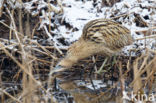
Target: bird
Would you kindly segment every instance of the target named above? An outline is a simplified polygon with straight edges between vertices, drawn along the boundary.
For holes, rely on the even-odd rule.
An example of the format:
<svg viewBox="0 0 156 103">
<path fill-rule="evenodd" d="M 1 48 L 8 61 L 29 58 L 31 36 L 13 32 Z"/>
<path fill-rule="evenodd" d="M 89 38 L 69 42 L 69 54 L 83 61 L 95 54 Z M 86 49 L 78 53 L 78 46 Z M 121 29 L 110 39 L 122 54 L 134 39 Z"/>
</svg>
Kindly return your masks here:
<svg viewBox="0 0 156 103">
<path fill-rule="evenodd" d="M 74 43 L 68 48 L 67 53 L 65 56 L 56 66 L 51 72 L 51 74 L 60 72 L 72 67 L 73 65 L 74 64 L 78 62 L 78 61 L 93 55 L 96 54 L 101 54 L 107 57 L 110 57 L 120 52 L 124 47 L 133 43 L 134 41 L 133 37 L 132 37 L 129 29 L 123 26 L 119 23 L 115 21 L 109 19 L 105 19 L 101 18 L 102 19 L 97 19 L 89 21 L 84 27 L 82 33 L 81 38 L 80 36 L 79 40 Z"/>
</svg>

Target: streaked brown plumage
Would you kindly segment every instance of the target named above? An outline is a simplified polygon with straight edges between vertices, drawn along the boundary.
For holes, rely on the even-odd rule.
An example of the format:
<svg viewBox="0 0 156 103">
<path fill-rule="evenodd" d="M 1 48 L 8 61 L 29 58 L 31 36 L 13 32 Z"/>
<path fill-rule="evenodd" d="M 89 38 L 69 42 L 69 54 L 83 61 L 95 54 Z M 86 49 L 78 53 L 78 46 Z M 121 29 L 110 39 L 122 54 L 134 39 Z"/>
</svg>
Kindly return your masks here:
<svg viewBox="0 0 156 103">
<path fill-rule="evenodd" d="M 118 23 L 110 20 L 104 19 L 97 19 L 89 22 L 84 26 L 82 35 L 78 41 L 71 45 L 68 51 L 66 56 L 58 63 L 59 68 L 63 67 L 64 68 L 70 68 L 73 64 L 78 62 L 80 60 L 90 56 L 94 54 L 102 54 L 106 56 L 111 56 L 119 52 L 124 46 L 129 45 L 133 42 L 133 39 L 131 35 L 130 36 L 130 31 L 125 27 Z M 57 70 L 60 71 L 62 70 Z"/>
</svg>

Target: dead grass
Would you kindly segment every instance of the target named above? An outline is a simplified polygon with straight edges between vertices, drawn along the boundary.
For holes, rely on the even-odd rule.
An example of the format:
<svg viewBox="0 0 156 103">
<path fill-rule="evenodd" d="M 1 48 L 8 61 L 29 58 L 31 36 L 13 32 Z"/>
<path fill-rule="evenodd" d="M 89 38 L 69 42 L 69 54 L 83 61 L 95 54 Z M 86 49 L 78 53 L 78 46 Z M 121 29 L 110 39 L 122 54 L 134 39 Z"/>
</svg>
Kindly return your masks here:
<svg viewBox="0 0 156 103">
<path fill-rule="evenodd" d="M 30 27 L 29 16 L 27 16 L 26 31 L 24 32 L 22 24 L 22 17 L 21 10 L 18 11 L 19 15 L 18 22 L 19 20 L 19 27 L 16 26 L 14 14 L 15 11 L 7 8 L 7 13 L 10 18 L 10 22 L 11 26 L 0 21 L 1 24 L 9 28 L 10 32 L 9 36 L 10 40 L 14 38 L 14 42 L 6 39 L 0 38 L 0 54 L 3 54 L 14 62 L 18 68 L 17 75 L 16 73 L 15 77 L 21 80 L 21 90 L 14 94 L 8 93 L 2 84 L 0 83 L 1 103 L 11 103 L 15 102 L 20 103 L 49 103 L 49 99 L 51 103 L 58 103 L 54 96 L 50 90 L 55 85 L 51 83 L 51 77 L 48 75 L 46 79 L 43 81 L 39 78 L 35 78 L 37 74 L 40 78 L 40 67 L 43 65 L 47 75 L 50 70 L 50 65 L 53 68 L 58 60 L 65 54 L 65 51 L 54 47 L 55 46 L 44 46 L 32 40 L 36 27 L 36 25 L 31 32 Z M 94 68 L 95 72 L 93 75 L 94 79 L 103 79 L 103 74 L 110 73 L 108 76 L 112 75 L 106 68 L 110 67 L 117 70 L 119 74 L 118 79 L 113 85 L 113 86 L 109 88 L 105 91 L 98 94 L 91 94 L 86 92 L 80 93 L 85 89 L 74 84 L 71 78 L 75 76 L 71 73 L 68 79 L 70 78 L 70 83 L 66 82 L 60 86 L 67 91 L 73 89 L 78 89 L 80 92 L 75 92 L 77 93 L 72 92 L 74 99 L 77 103 L 103 103 L 105 100 L 103 99 L 110 100 L 106 98 L 111 89 L 117 86 L 120 81 L 121 96 L 120 99 L 122 100 L 118 100 L 118 103 L 124 102 L 121 98 L 125 90 L 126 92 L 126 88 L 129 88 L 137 94 L 138 92 L 142 93 L 146 93 L 145 90 L 149 92 L 149 94 L 153 92 L 153 89 L 155 85 L 156 73 L 156 62 L 155 64 L 156 58 L 156 50 L 146 49 L 146 52 L 140 56 L 132 58 L 128 56 L 128 59 L 123 58 L 112 65 L 111 63 L 107 63 L 107 66 L 104 66 L 106 62 L 99 56 L 93 56 L 93 58 L 89 58 L 81 61 L 73 67 L 71 71 L 79 70 L 77 71 L 80 72 L 80 68 L 85 68 L 84 74 L 87 74 L 91 68 Z M 49 12 L 53 11 L 57 13 L 64 12 L 62 11 L 56 11 L 53 7 L 49 7 Z M 155 38 L 156 36 L 154 34 L 151 36 L 145 37 L 137 40 L 149 39 L 150 38 Z M 129 80 L 130 84 L 127 86 L 126 82 Z M 129 73 L 133 73 L 132 77 L 127 75 L 131 74 Z M 8 98 L 2 98 L 5 94 Z M 20 56 L 17 56 L 13 53 L 16 53 Z M 12 47 L 16 50 L 10 49 Z M 59 4 L 62 8 L 60 1 Z M 155 27 L 151 28 L 155 30 Z M 29 37 L 25 37 L 25 35 L 28 36 Z M 46 68 L 47 65 L 48 71 Z M 22 76 L 18 75 L 22 74 Z M 55 90 L 51 90 L 55 92 Z M 92 101 L 90 102 L 90 98 Z M 44 85 L 49 84 L 46 86 Z M 89 97 L 89 99 L 86 98 Z M 1 16 L 1 11 L 0 14 Z M 136 31 L 139 32 L 141 31 Z M 98 75 L 97 73 L 98 70 Z"/>
</svg>

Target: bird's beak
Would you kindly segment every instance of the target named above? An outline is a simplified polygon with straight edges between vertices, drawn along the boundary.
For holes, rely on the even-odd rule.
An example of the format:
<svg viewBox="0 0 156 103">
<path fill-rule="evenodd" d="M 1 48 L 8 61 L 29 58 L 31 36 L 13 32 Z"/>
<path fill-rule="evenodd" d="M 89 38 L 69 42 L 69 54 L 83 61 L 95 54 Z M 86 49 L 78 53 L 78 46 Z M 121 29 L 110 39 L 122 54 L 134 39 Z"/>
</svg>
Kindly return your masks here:
<svg viewBox="0 0 156 103">
<path fill-rule="evenodd" d="M 55 77 L 62 74 L 62 72 L 66 70 L 68 68 L 63 67 L 59 65 L 57 65 L 52 71 L 51 69 L 50 75 Z"/>
</svg>

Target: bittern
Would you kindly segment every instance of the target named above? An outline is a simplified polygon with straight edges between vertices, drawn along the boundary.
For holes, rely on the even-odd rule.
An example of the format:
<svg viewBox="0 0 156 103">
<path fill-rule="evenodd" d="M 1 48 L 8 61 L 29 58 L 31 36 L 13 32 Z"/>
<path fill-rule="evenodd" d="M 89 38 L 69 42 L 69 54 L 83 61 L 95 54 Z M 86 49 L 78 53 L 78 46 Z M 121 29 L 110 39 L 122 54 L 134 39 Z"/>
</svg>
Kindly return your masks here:
<svg viewBox="0 0 156 103">
<path fill-rule="evenodd" d="M 134 40 L 130 34 L 130 30 L 118 23 L 114 21 L 106 19 L 97 19 L 89 22 L 84 26 L 83 30 L 82 35 L 79 40 L 72 44 L 69 48 L 66 55 L 57 65 L 51 72 L 52 73 L 56 73 L 60 71 L 63 71 L 68 68 L 72 67 L 72 65 L 76 63 L 80 60 L 95 54 L 102 54 L 106 56 L 107 57 L 109 57 L 121 51 L 121 49 L 125 46 L 132 44 Z"/>
</svg>

